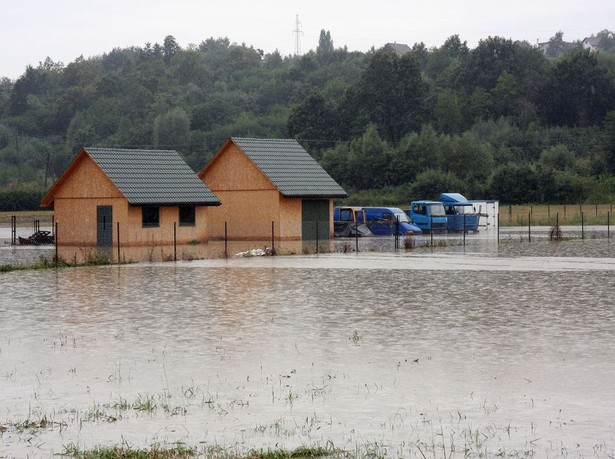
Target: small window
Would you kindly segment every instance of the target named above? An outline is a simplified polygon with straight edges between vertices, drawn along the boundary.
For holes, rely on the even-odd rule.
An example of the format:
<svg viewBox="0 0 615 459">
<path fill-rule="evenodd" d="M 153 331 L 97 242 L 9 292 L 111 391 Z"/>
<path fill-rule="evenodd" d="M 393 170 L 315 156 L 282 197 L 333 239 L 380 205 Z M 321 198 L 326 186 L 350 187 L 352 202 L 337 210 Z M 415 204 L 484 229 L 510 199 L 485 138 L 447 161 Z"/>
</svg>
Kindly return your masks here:
<svg viewBox="0 0 615 459">
<path fill-rule="evenodd" d="M 160 227 L 160 212 L 158 206 L 142 206 L 142 225 L 144 228 L 149 227 Z"/>
<path fill-rule="evenodd" d="M 179 206 L 179 226 L 195 226 L 195 206 Z"/>
<path fill-rule="evenodd" d="M 341 212 L 340 221 L 352 221 L 351 212 L 349 209 L 343 209 Z"/>
</svg>

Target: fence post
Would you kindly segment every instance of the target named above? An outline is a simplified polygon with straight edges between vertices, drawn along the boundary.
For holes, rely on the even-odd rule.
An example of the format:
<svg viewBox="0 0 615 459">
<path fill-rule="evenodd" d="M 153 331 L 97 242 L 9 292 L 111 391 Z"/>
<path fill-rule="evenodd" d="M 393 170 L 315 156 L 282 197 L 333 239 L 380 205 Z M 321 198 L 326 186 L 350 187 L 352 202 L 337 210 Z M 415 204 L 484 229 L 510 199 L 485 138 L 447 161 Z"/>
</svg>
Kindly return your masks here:
<svg viewBox="0 0 615 459">
<path fill-rule="evenodd" d="M 581 214 L 581 219 L 582 235 L 582 239 L 584 239 L 584 214 L 581 210 L 580 216 Z"/>
<path fill-rule="evenodd" d="M 173 240 L 174 254 L 174 261 L 177 261 L 176 250 L 177 252 L 177 234 L 176 236 L 177 230 L 177 222 L 174 222 Z"/>
<path fill-rule="evenodd" d="M 272 221 L 271 224 L 271 254 L 274 255 L 275 255 L 275 242 L 274 244 L 275 236 L 275 230 L 274 221 Z"/>
<path fill-rule="evenodd" d="M 227 223 L 225 220 L 224 225 L 224 257 L 227 258 L 228 258 L 227 241 Z"/>
<path fill-rule="evenodd" d="M 463 217 L 463 244 L 465 247 L 466 243 L 466 215 L 464 212 Z"/>
<path fill-rule="evenodd" d="M 358 220 L 355 220 L 355 250 L 358 254 L 359 250 L 358 233 L 359 233 L 358 228 L 359 225 Z"/>
<path fill-rule="evenodd" d="M 607 239 L 611 238 L 610 237 L 610 212 L 611 211 L 607 212 Z"/>
<path fill-rule="evenodd" d="M 528 242 L 531 242 L 531 213 L 528 213 Z"/>
<path fill-rule="evenodd" d="M 316 224 L 316 252 L 318 255 L 319 251 L 319 223 L 317 219 Z"/>
<path fill-rule="evenodd" d="M 434 216 L 430 215 L 430 243 L 433 248 L 433 217 Z"/>
<path fill-rule="evenodd" d="M 497 221 L 497 242 L 499 245 L 500 235 L 500 215 L 498 211 L 496 219 Z"/>
<path fill-rule="evenodd" d="M 58 224 L 56 221 L 55 223 L 54 237 L 55 247 L 55 264 L 57 268 L 59 260 L 58 248 L 59 244 L 58 231 Z"/>
<path fill-rule="evenodd" d="M 118 264 L 122 263 L 121 262 L 120 245 L 120 224 L 121 223 L 117 222 L 117 248 Z"/>
<path fill-rule="evenodd" d="M 17 216 L 13 215 L 11 217 L 11 241 L 12 245 L 16 245 L 17 241 L 16 228 L 17 228 L 16 223 L 16 217 Z"/>
</svg>

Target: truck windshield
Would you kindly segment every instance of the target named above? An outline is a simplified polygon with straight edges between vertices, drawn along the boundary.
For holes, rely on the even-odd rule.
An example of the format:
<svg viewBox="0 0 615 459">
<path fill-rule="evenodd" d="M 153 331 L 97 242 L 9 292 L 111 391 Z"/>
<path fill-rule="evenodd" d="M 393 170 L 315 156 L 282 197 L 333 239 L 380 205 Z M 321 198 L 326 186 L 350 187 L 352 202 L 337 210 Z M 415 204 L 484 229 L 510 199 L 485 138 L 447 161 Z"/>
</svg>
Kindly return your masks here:
<svg viewBox="0 0 615 459">
<path fill-rule="evenodd" d="M 429 205 L 430 209 L 430 214 L 433 216 L 445 216 L 445 212 L 443 204 L 431 204 Z"/>
<path fill-rule="evenodd" d="M 395 217 L 397 218 L 400 223 L 403 222 L 409 222 L 409 220 L 407 214 L 403 212 L 399 213 L 395 213 Z"/>
<path fill-rule="evenodd" d="M 469 214 L 476 213 L 471 205 L 459 205 L 454 207 L 457 214 Z"/>
</svg>

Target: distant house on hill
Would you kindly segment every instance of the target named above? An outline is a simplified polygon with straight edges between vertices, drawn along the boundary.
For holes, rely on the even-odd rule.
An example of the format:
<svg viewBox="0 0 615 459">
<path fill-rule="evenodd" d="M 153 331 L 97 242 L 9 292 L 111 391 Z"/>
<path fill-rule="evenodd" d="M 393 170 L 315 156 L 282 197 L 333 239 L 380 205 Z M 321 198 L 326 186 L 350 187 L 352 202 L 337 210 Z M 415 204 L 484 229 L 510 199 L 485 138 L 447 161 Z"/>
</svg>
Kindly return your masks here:
<svg viewBox="0 0 615 459">
<path fill-rule="evenodd" d="M 347 197 L 346 193 L 295 139 L 262 139 L 233 137 L 229 139 L 215 156 L 199 173 L 199 177 L 220 199 L 222 206 L 210 210 L 211 221 L 217 222 L 210 227 L 210 236 L 221 238 L 226 234 L 228 240 L 270 241 L 274 237 L 276 241 L 328 240 L 333 237 L 333 199 Z"/>
<path fill-rule="evenodd" d="M 208 224 L 207 207 L 220 205 L 220 201 L 198 177 L 175 150 L 149 150 L 85 148 L 76 157 L 62 175 L 42 199 L 41 207 L 53 207 L 58 230 L 56 237 L 58 246 L 111 251 L 111 247 L 145 247 L 153 245 L 184 244 L 196 241 L 205 243 L 208 238 Z"/>
<path fill-rule="evenodd" d="M 589 49 L 590 51 L 595 52 L 599 50 L 600 44 L 600 38 L 596 37 L 592 35 L 593 36 L 587 37 L 581 42 L 581 46 L 585 49 Z"/>
<path fill-rule="evenodd" d="M 412 51 L 412 49 L 406 44 L 398 43 L 395 42 L 391 43 L 387 43 L 383 48 L 390 49 L 393 51 L 400 57 Z"/>
<path fill-rule="evenodd" d="M 537 42 L 536 44 L 536 48 L 543 52 L 542 53 L 546 55 L 549 48 L 550 42 Z"/>
</svg>

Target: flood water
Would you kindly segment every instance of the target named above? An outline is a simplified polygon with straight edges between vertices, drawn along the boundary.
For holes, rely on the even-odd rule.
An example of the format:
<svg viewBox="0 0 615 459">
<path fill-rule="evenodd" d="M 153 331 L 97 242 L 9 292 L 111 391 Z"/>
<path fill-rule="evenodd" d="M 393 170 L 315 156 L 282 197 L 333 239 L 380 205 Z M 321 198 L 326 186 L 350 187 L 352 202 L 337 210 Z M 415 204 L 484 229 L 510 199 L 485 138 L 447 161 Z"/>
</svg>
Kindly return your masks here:
<svg viewBox="0 0 615 459">
<path fill-rule="evenodd" d="M 615 453 L 615 242 L 603 238 L 550 242 L 543 239 L 530 242 L 513 233 L 498 244 L 487 238 L 459 245 L 394 252 L 373 250 L 303 256 L 240 258 L 0 273 L 0 457 L 52 457 L 72 444 L 84 448 L 125 444 L 137 449 L 180 442 L 191 447 L 219 446 L 231 451 L 332 445 L 358 457 L 378 454 L 390 457 L 613 457 Z"/>
</svg>

